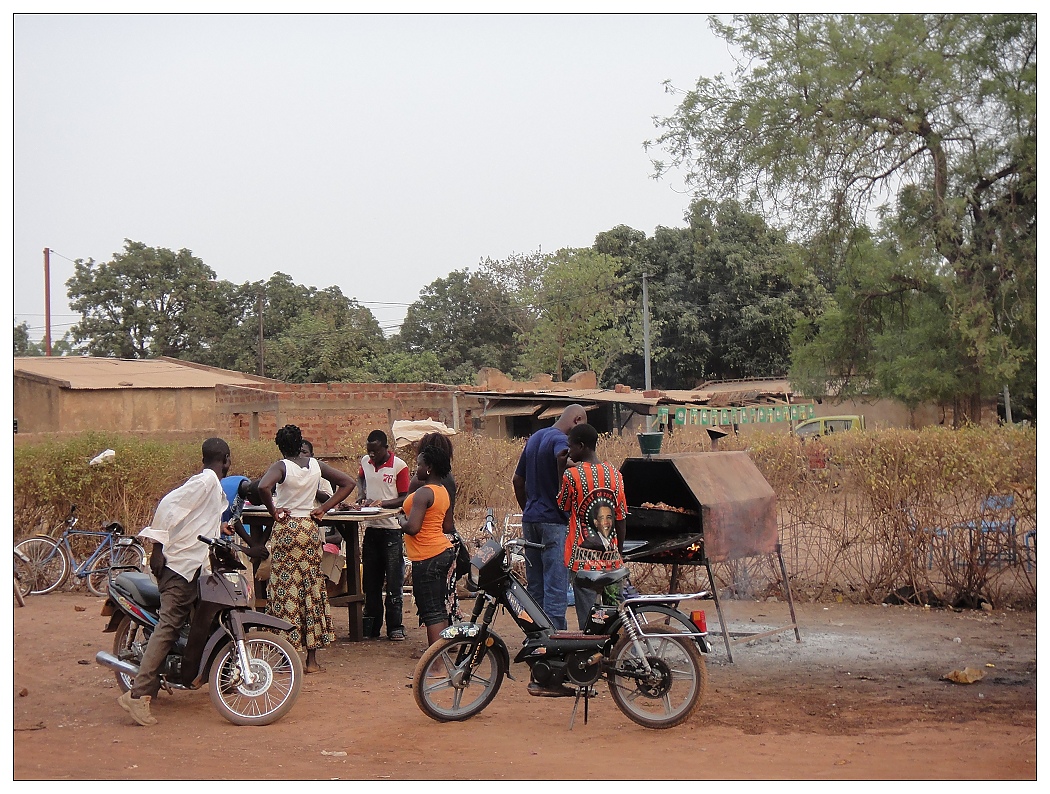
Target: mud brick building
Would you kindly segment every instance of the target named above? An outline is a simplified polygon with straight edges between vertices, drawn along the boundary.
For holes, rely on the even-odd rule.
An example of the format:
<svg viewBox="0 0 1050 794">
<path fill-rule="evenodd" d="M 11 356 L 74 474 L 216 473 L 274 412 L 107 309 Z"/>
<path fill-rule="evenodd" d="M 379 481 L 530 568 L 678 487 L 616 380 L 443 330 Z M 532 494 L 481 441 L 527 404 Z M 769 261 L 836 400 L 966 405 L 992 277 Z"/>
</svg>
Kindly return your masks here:
<svg viewBox="0 0 1050 794">
<path fill-rule="evenodd" d="M 470 411 L 462 411 L 457 387 L 427 383 L 397 384 L 339 383 L 298 384 L 273 383 L 262 385 L 220 384 L 215 387 L 216 432 L 223 437 L 245 440 L 272 439 L 277 429 L 285 424 L 296 424 L 312 442 L 318 455 L 334 454 L 354 438 L 375 429 L 389 430 L 394 420 L 434 419 L 457 430 L 470 422 Z"/>
</svg>

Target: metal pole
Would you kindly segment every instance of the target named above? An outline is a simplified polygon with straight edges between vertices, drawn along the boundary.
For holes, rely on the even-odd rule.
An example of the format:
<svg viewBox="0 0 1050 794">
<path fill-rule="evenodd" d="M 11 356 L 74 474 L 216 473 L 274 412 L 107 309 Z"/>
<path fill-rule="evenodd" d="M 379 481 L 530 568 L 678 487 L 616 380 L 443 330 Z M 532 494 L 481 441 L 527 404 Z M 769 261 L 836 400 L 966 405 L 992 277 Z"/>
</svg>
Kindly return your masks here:
<svg viewBox="0 0 1050 794">
<path fill-rule="evenodd" d="M 264 361 L 263 319 L 263 294 L 261 291 L 257 299 L 257 311 L 259 324 L 258 337 L 259 376 L 265 376 Z"/>
<path fill-rule="evenodd" d="M 45 298 L 45 333 L 44 337 L 46 356 L 52 356 L 51 337 L 50 294 L 50 249 L 45 247 L 43 250 L 44 258 Z"/>
<path fill-rule="evenodd" d="M 648 292 L 647 283 L 647 274 L 642 274 L 643 331 L 644 367 L 644 380 L 645 390 L 649 391 L 652 387 L 650 357 L 649 320 Z M 652 424 L 652 417 L 647 414 L 646 419 L 646 431 L 651 430 Z"/>
</svg>

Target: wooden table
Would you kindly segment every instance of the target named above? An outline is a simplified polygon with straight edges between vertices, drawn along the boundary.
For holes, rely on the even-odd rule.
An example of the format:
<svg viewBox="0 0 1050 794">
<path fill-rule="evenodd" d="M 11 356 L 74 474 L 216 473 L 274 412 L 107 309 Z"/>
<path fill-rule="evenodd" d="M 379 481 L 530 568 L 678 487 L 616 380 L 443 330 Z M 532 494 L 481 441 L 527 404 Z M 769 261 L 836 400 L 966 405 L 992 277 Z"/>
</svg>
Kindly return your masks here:
<svg viewBox="0 0 1050 794">
<path fill-rule="evenodd" d="M 324 526 L 330 525 L 339 532 L 346 544 L 346 570 L 344 591 L 328 598 L 333 607 L 347 606 L 349 622 L 349 640 L 355 642 L 363 640 L 363 619 L 364 597 L 361 579 L 360 522 L 395 515 L 401 511 L 394 509 L 384 509 L 372 512 L 346 511 L 331 511 L 321 520 Z M 245 507 L 242 513 L 242 520 L 254 543 L 261 542 L 265 532 L 273 523 L 273 519 L 264 507 Z M 253 561 L 253 567 L 257 570 L 259 561 Z"/>
</svg>

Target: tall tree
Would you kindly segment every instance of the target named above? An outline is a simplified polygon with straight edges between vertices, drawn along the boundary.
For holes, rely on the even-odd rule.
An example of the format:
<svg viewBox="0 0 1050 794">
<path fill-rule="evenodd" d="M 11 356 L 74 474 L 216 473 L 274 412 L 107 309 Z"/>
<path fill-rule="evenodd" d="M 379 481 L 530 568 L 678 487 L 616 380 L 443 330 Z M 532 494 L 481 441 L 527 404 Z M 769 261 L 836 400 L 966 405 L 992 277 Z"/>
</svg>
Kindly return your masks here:
<svg viewBox="0 0 1050 794">
<path fill-rule="evenodd" d="M 592 370 L 600 382 L 609 366 L 628 348 L 627 331 L 621 322 L 626 310 L 617 288 L 619 260 L 589 249 L 560 249 L 551 259 L 536 290 L 538 317 L 532 330 L 522 336 L 526 353 L 524 361 L 530 371 L 551 373 L 555 381 L 563 381 L 575 371 Z"/>
<path fill-rule="evenodd" d="M 28 323 L 24 322 L 15 324 L 13 328 L 13 356 L 18 357 L 40 355 L 38 346 L 29 339 Z"/>
<path fill-rule="evenodd" d="M 378 323 L 370 311 L 353 300 L 347 299 L 338 287 L 333 286 L 319 291 L 309 287 L 306 293 L 306 301 L 300 305 L 290 324 L 284 324 L 266 344 L 266 371 L 269 376 L 290 382 L 330 382 L 355 380 L 358 373 L 372 359 L 386 351 L 386 342 Z M 295 308 L 294 290 L 288 290 L 283 296 L 291 301 L 284 307 L 289 310 Z"/>
<path fill-rule="evenodd" d="M 175 356 L 202 348 L 208 338 L 214 338 L 223 319 L 214 284 L 215 272 L 186 248 L 176 252 L 125 239 L 124 251 L 114 254 L 112 261 L 99 264 L 91 260 L 75 260 L 73 276 L 66 282 L 71 307 L 82 314 L 82 320 L 71 329 L 73 338 L 89 355 L 136 358 L 165 355 Z"/>
<path fill-rule="evenodd" d="M 744 211 L 736 202 L 695 201 L 690 207 L 688 228 L 657 228 L 652 238 L 642 241 L 635 238 L 627 246 L 633 250 L 622 271 L 634 316 L 640 316 L 641 276 L 647 275 L 649 287 L 651 368 L 654 386 L 665 388 L 690 388 L 705 380 L 779 375 L 788 371 L 791 335 L 798 320 L 819 316 L 826 306 L 828 296 L 801 258 L 798 247 L 788 242 L 783 231 L 768 226 L 760 215 Z M 642 342 L 637 323 L 631 330 L 632 346 L 613 371 L 616 379 L 640 382 Z M 625 250 L 610 243 L 613 238 L 599 236 L 600 245 Z"/>
<path fill-rule="evenodd" d="M 1034 15 L 909 14 L 905 15 L 742 15 L 725 24 L 712 18 L 712 29 L 738 50 L 742 58 L 730 81 L 721 75 L 698 80 L 672 115 L 658 121 L 663 131 L 651 146 L 662 148 L 670 159 L 653 161 L 658 174 L 680 167 L 700 196 L 740 198 L 826 240 L 852 240 L 847 227 L 863 223 L 876 208 L 910 234 L 909 248 L 922 249 L 929 266 L 891 280 L 895 295 L 904 296 L 915 290 L 943 296 L 954 352 L 944 374 L 966 391 L 956 418 L 977 417 L 981 400 L 1012 381 L 1023 387 L 1025 373 L 1034 371 L 1034 325 L 1036 166 L 1036 20 Z M 892 371 L 892 361 L 874 359 L 866 372 L 848 370 L 849 361 L 829 360 L 825 383 L 890 392 L 875 370 Z M 899 266 L 914 270 L 911 256 Z"/>
<path fill-rule="evenodd" d="M 391 340 L 391 346 L 409 353 L 432 352 L 444 370 L 447 383 L 473 383 L 479 369 L 488 365 L 509 373 L 516 365 L 520 351 L 507 310 L 508 299 L 494 279 L 485 272 L 473 272 L 464 268 L 436 280 L 422 290 L 418 299 L 409 308 L 398 335 Z"/>
</svg>

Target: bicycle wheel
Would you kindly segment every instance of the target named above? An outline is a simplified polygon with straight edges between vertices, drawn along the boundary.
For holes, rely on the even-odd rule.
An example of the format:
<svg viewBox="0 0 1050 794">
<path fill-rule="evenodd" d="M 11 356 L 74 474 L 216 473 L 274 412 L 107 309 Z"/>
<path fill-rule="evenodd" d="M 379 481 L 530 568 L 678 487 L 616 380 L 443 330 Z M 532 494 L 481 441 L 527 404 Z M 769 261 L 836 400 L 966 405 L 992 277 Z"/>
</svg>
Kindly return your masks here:
<svg viewBox="0 0 1050 794">
<path fill-rule="evenodd" d="M 28 558 L 28 572 L 29 594 L 43 594 L 51 592 L 63 585 L 70 571 L 70 562 L 64 550 L 59 543 L 49 536 L 34 536 L 17 543 L 15 548 Z"/>
<path fill-rule="evenodd" d="M 15 588 L 20 605 L 24 605 L 24 597 L 29 594 L 31 582 L 30 583 L 31 569 L 29 565 L 18 553 L 14 553 L 14 578 Z"/>
<path fill-rule="evenodd" d="M 111 568 L 119 570 L 133 568 L 140 571 L 144 569 L 146 557 L 144 548 L 135 543 L 124 545 L 114 546 L 112 550 L 107 550 L 100 555 L 86 578 L 87 587 L 95 596 L 103 596 L 107 594 Z"/>
</svg>

